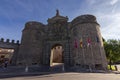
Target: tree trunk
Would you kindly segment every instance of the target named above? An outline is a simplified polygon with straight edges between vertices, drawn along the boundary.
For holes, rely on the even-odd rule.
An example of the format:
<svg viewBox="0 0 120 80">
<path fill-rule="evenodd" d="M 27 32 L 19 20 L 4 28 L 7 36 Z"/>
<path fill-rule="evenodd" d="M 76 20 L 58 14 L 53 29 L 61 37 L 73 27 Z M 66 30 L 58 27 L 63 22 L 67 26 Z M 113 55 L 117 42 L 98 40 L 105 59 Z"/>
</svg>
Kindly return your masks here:
<svg viewBox="0 0 120 80">
<path fill-rule="evenodd" d="M 112 60 L 110 58 L 110 70 L 112 70 Z"/>
</svg>

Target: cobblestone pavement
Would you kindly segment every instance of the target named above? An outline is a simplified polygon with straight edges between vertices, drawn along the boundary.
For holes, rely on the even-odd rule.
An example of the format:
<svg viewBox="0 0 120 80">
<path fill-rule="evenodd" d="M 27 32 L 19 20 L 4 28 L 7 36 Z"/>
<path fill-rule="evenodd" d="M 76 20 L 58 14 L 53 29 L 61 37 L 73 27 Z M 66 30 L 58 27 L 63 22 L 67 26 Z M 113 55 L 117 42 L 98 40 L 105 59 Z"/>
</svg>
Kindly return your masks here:
<svg viewBox="0 0 120 80">
<path fill-rule="evenodd" d="M 68 73 L 61 73 L 51 74 L 41 75 L 37 75 L 31 76 L 33 75 L 29 76 L 23 76 L 19 77 L 21 76 L 17 77 L 5 78 L 0 79 L 1 80 L 120 80 L 120 74 L 110 73 L 76 73 L 70 72 Z"/>
</svg>

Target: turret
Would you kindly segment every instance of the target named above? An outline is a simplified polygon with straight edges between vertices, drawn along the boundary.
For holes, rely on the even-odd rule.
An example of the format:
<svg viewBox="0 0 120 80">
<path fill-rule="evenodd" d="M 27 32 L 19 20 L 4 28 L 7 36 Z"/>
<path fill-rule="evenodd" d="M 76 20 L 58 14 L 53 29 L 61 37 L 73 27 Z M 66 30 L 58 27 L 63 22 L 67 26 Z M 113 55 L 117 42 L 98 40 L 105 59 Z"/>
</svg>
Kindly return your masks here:
<svg viewBox="0 0 120 80">
<path fill-rule="evenodd" d="M 41 49 L 43 43 L 43 39 L 44 35 L 45 35 L 44 30 L 45 25 L 39 22 L 34 21 L 30 21 L 26 23 L 25 26 L 25 27 L 22 32 L 22 38 L 21 43 L 18 54 L 19 55 L 17 63 L 18 64 L 26 65 L 39 64 L 41 63 L 41 60 L 39 59 L 42 59 L 40 55 L 42 55 L 42 49 L 41 51 L 42 47 Z"/>
<path fill-rule="evenodd" d="M 98 68 L 103 68 L 105 69 L 107 65 L 106 60 L 105 54 L 103 46 L 102 37 L 100 31 L 100 25 L 97 23 L 96 18 L 95 16 L 91 15 L 81 15 L 83 16 L 79 16 L 72 21 L 71 24 L 72 24 L 71 31 L 72 36 L 73 50 L 74 48 L 73 53 L 76 55 L 74 55 L 76 59 L 75 58 L 75 62 L 76 66 L 78 64 L 83 65 L 87 65 L 89 67 L 96 68 L 100 67 Z M 103 62 L 104 61 L 106 62 Z"/>
</svg>

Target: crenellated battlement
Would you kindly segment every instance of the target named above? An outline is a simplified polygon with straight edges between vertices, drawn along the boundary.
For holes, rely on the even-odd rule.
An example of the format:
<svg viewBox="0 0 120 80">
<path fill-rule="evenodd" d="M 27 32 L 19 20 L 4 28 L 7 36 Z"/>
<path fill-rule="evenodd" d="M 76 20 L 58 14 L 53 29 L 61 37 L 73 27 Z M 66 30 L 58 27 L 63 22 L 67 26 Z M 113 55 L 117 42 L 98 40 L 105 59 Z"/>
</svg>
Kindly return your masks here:
<svg viewBox="0 0 120 80">
<path fill-rule="evenodd" d="M 18 39 L 15 43 L 15 40 L 11 40 L 10 42 L 10 39 L 6 39 L 6 41 L 4 38 L 0 38 L 0 42 L 5 44 L 5 43 L 9 44 L 7 43 L 14 45 L 18 44 L 19 46 L 20 43 Z"/>
</svg>

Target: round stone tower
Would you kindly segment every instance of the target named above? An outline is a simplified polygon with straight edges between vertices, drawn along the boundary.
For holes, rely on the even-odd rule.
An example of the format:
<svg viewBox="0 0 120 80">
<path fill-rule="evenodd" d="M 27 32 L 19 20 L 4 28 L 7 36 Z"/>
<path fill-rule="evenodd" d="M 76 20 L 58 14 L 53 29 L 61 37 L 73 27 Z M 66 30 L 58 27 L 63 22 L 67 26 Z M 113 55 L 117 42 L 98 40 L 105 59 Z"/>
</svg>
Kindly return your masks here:
<svg viewBox="0 0 120 80">
<path fill-rule="evenodd" d="M 76 17 L 71 23 L 72 27 L 71 28 L 72 46 L 71 46 L 72 48 L 74 61 L 74 65 L 77 66 L 81 66 L 85 68 L 92 69 L 106 69 L 107 67 L 106 59 L 103 45 L 102 38 L 100 31 L 100 25 L 97 23 L 96 18 L 95 16 L 91 15 L 83 15 Z"/>
<path fill-rule="evenodd" d="M 44 26 L 43 24 L 39 22 L 31 21 L 32 22 L 27 22 L 25 25 L 25 27 L 22 32 L 22 36 L 21 43 L 18 54 L 18 57 L 17 64 L 24 65 L 28 65 L 41 64 L 42 62 L 42 48 L 44 36 L 45 35 L 44 32 Z"/>
</svg>

